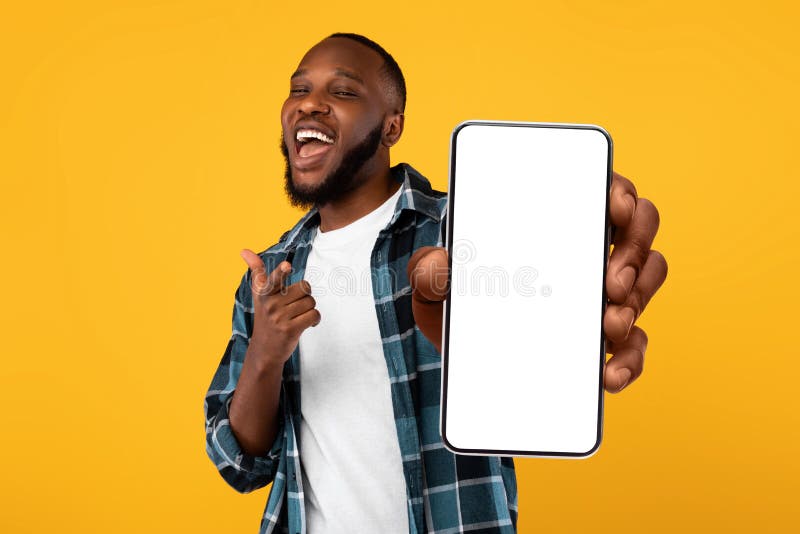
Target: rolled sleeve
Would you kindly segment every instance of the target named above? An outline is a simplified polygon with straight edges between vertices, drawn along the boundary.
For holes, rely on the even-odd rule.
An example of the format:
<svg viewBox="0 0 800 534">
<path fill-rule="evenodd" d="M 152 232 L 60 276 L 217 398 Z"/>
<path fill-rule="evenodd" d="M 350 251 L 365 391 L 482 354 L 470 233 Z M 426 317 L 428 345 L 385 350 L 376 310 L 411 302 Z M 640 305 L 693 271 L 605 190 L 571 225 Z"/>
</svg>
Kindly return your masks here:
<svg viewBox="0 0 800 534">
<path fill-rule="evenodd" d="M 237 384 L 252 331 L 253 314 L 249 290 L 248 272 L 245 274 L 235 296 L 232 324 L 232 335 L 206 395 L 204 404 L 206 439 L 206 452 L 225 481 L 240 493 L 247 493 L 265 486 L 273 481 L 282 451 L 284 439 L 284 403 L 282 390 L 279 402 L 279 428 L 270 450 L 264 455 L 252 455 L 243 451 L 231 428 L 229 414 L 230 404 Z"/>
</svg>

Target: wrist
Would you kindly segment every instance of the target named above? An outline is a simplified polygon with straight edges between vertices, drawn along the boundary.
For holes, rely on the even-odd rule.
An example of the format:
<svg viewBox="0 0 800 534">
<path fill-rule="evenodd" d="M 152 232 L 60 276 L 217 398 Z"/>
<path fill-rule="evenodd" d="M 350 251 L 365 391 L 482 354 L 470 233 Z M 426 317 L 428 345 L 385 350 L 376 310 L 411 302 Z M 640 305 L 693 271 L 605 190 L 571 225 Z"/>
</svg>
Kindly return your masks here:
<svg viewBox="0 0 800 534">
<path fill-rule="evenodd" d="M 250 360 L 259 375 L 282 374 L 285 361 L 271 354 L 269 350 L 264 345 L 251 341 L 245 356 L 245 361 Z"/>
</svg>

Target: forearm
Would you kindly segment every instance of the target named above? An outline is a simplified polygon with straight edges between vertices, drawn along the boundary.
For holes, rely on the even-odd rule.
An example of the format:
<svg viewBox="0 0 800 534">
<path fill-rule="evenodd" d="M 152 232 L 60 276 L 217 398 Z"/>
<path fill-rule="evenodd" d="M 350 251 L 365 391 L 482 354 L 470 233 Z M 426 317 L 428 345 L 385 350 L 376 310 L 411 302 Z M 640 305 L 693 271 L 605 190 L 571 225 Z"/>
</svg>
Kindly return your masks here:
<svg viewBox="0 0 800 534">
<path fill-rule="evenodd" d="M 275 439 L 279 426 L 279 404 L 282 375 L 282 364 L 270 363 L 252 344 L 247 350 L 239 380 L 230 405 L 230 421 L 231 429 L 244 452 L 254 455 L 263 455 L 269 450 Z"/>
</svg>

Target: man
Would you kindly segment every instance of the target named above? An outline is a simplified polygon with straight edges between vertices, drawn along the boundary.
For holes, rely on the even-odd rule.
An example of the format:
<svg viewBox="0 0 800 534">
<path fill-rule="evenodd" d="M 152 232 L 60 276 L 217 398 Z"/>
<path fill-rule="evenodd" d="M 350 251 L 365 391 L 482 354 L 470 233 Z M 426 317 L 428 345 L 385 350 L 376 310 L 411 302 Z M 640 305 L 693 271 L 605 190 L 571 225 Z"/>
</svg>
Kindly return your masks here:
<svg viewBox="0 0 800 534">
<path fill-rule="evenodd" d="M 432 190 L 428 181 L 407 164 L 390 167 L 389 149 L 400 139 L 404 127 L 405 83 L 396 61 L 377 44 L 357 34 L 334 34 L 309 50 L 290 79 L 290 92 L 282 108 L 282 149 L 286 159 L 286 190 L 292 204 L 310 209 L 276 244 L 259 254 L 242 250 L 248 268 L 235 295 L 232 336 L 206 397 L 207 452 L 226 481 L 241 493 L 272 484 L 260 532 L 329 533 L 515 532 L 517 515 L 516 479 L 511 458 L 455 455 L 444 449 L 438 432 L 442 301 L 448 292 L 432 283 L 448 265 L 444 241 L 447 194 Z M 647 341 L 645 333 L 633 323 L 665 278 L 667 267 L 663 255 L 649 249 L 659 224 L 654 204 L 637 197 L 633 183 L 614 173 L 610 202 L 615 247 L 608 266 L 607 292 L 610 300 L 603 322 L 612 355 L 604 371 L 605 389 L 616 393 L 641 374 Z"/>
</svg>

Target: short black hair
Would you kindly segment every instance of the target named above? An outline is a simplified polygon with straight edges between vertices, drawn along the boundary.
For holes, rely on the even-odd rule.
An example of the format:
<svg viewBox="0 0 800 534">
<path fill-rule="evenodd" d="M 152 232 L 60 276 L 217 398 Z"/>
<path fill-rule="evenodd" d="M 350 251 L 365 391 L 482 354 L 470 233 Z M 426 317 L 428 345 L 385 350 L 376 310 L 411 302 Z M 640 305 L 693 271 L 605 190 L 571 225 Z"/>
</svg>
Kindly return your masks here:
<svg viewBox="0 0 800 534">
<path fill-rule="evenodd" d="M 385 49 L 375 42 L 368 38 L 362 35 L 353 33 L 340 33 L 332 33 L 328 38 L 346 38 L 360 43 L 377 52 L 384 60 L 383 70 L 390 85 L 396 91 L 400 101 L 400 111 L 404 112 L 406 101 L 406 88 L 404 76 L 399 66 L 395 60 Z"/>
</svg>

